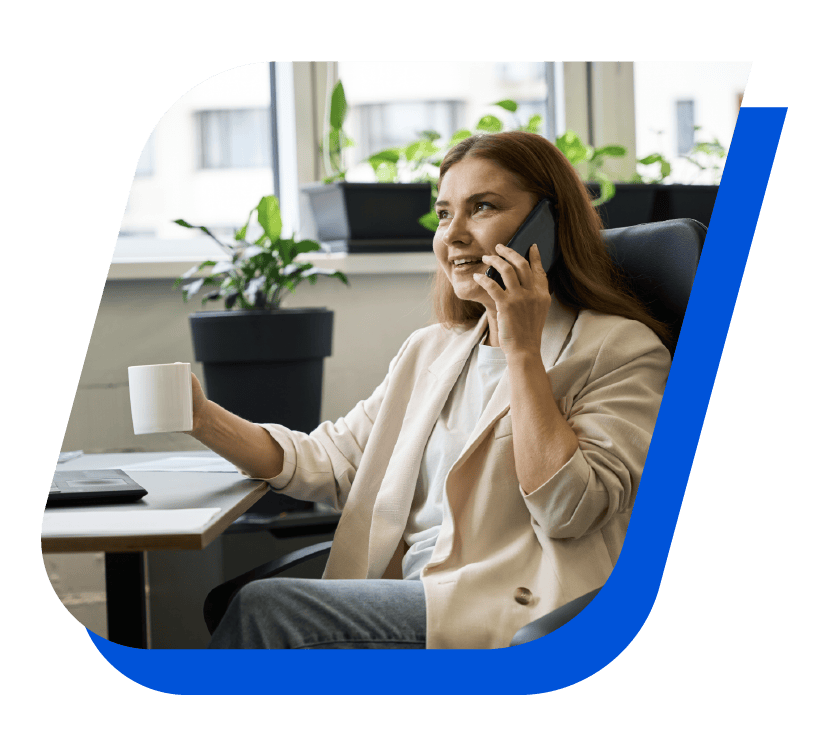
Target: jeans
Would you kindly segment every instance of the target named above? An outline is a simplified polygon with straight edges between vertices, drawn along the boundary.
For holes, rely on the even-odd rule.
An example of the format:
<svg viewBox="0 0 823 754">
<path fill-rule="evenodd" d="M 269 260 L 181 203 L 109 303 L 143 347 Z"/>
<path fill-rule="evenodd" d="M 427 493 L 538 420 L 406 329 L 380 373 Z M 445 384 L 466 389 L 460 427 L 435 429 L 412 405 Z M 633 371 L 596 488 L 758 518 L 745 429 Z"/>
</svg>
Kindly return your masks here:
<svg viewBox="0 0 823 754">
<path fill-rule="evenodd" d="M 273 578 L 253 582 L 242 588 L 233 599 L 212 637 L 209 648 L 323 649 L 334 648 L 375 649 L 383 648 L 424 649 L 426 642 L 426 615 L 423 585 L 420 581 L 386 580 L 338 580 Z"/>
</svg>

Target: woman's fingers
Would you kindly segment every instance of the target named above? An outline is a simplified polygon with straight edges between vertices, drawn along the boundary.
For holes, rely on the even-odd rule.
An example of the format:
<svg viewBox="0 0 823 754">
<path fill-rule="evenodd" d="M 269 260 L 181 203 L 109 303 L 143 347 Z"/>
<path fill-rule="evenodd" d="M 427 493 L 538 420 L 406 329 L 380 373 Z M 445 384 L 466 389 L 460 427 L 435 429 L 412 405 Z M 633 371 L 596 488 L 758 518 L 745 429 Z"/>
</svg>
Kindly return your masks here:
<svg viewBox="0 0 823 754">
<path fill-rule="evenodd" d="M 502 244 L 497 244 L 496 249 L 499 256 L 484 256 L 483 261 L 499 271 L 507 288 L 516 283 L 525 288 L 531 288 L 534 282 L 534 276 L 543 271 L 539 253 L 535 243 L 530 247 L 528 259 Z M 506 277 L 506 271 L 510 273 Z"/>
</svg>

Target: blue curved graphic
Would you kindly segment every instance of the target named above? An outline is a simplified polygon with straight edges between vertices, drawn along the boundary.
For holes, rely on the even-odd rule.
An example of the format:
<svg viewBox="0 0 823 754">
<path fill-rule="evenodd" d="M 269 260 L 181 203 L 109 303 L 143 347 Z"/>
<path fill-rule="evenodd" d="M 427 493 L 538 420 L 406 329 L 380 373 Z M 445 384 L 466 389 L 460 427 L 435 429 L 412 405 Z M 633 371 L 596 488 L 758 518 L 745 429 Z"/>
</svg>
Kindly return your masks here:
<svg viewBox="0 0 823 754">
<path fill-rule="evenodd" d="M 535 694 L 560 689 L 579 682 L 606 666 L 629 645 L 647 618 L 657 594 L 778 143 L 787 108 L 741 108 L 700 263 L 623 551 L 613 574 L 596 599 L 572 622 L 542 639 L 518 647 L 495 650 L 444 650 L 424 652 L 385 650 L 379 652 L 226 650 L 142 650 L 119 646 L 88 632 L 99 651 L 120 672 L 146 687 L 174 694 L 462 694 Z"/>
</svg>

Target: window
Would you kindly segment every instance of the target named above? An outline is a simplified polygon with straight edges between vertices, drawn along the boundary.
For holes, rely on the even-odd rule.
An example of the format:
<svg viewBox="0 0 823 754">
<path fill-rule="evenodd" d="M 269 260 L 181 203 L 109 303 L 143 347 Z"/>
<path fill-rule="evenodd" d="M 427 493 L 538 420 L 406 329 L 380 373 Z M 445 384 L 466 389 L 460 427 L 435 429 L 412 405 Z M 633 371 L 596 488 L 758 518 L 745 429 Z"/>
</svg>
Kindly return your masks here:
<svg viewBox="0 0 823 754">
<path fill-rule="evenodd" d="M 135 177 L 145 177 L 154 175 L 154 162 L 155 158 L 154 151 L 154 134 L 152 133 L 147 141 L 145 146 L 138 161 L 135 172 Z"/>
<path fill-rule="evenodd" d="M 726 150 L 730 145 L 740 105 L 740 93 L 744 90 L 751 66 L 748 62 L 634 62 L 634 86 L 636 147 L 638 159 L 659 152 L 671 163 L 672 171 L 668 183 L 713 183 L 717 171 L 700 169 L 683 157 L 696 142 L 710 142 L 716 138 Z M 660 173 L 655 166 L 641 166 L 637 168 L 642 175 L 655 176 Z"/>
<path fill-rule="evenodd" d="M 417 138 L 422 131 L 433 130 L 444 136 L 450 135 L 460 128 L 464 103 L 457 100 L 443 100 L 441 101 L 402 101 L 354 105 L 351 112 L 352 137 L 356 144 L 352 159 L 359 161 L 380 150 L 405 144 Z"/>
<path fill-rule="evenodd" d="M 694 131 L 695 121 L 693 100 L 681 100 L 676 102 L 677 152 L 678 156 L 683 156 L 688 154 L 694 145 Z"/>
<path fill-rule="evenodd" d="M 375 178 L 370 166 L 362 164 L 362 160 L 381 149 L 408 144 L 422 131 L 433 130 L 447 138 L 460 129 L 473 129 L 481 117 L 490 114 L 498 115 L 507 129 L 526 124 L 532 114 L 540 114 L 544 120 L 549 111 L 546 100 L 553 95 L 554 81 L 547 81 L 547 65 L 543 63 L 508 63 L 486 62 L 460 63 L 423 61 L 413 62 L 362 62 L 342 61 L 337 64 L 337 75 L 345 89 L 349 112 L 344 129 L 356 145 L 345 154 L 349 181 L 371 181 Z M 508 99 L 514 100 L 520 106 L 514 118 L 502 108 L 495 108 L 493 103 Z"/>
<path fill-rule="evenodd" d="M 208 250 L 214 245 L 209 238 L 174 224 L 177 217 L 227 233 L 244 225 L 251 208 L 265 195 L 273 193 L 272 140 L 270 111 L 272 91 L 269 63 L 240 66 L 210 78 L 181 96 L 157 123 L 140 156 L 120 230 L 115 259 L 139 259 L 191 254 L 185 250 L 200 242 Z M 171 241 L 184 241 L 179 252 Z M 137 243 L 150 238 L 162 243 Z"/>
<path fill-rule="evenodd" d="M 271 120 L 269 107 L 254 109 L 222 110 L 201 111 L 196 113 L 198 128 L 199 156 L 198 167 L 202 169 L 229 168 L 245 168 L 266 167 L 271 165 Z"/>
</svg>

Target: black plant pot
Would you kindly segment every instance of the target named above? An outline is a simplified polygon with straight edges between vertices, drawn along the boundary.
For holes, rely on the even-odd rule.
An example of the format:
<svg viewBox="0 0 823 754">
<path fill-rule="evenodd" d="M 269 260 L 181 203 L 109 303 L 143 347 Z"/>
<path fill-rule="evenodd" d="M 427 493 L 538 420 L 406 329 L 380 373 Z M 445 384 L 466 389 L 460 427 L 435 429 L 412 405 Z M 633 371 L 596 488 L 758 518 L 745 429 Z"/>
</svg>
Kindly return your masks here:
<svg viewBox="0 0 823 754">
<path fill-rule="evenodd" d="M 680 218 L 694 219 L 708 227 L 717 193 L 718 187 L 707 185 L 657 184 L 632 184 L 616 183 L 615 194 L 612 199 L 596 208 L 603 220 L 604 228 L 616 228 Z M 593 198 L 600 197 L 599 184 L 590 183 L 586 185 Z"/>
<path fill-rule="evenodd" d="M 317 227 L 318 239 L 334 249 L 338 248 L 352 253 L 404 251 L 431 251 L 433 232 L 420 225 L 419 218 L 428 213 L 431 207 L 431 186 L 427 183 L 404 184 L 355 183 L 314 184 L 303 186 L 302 191 L 308 196 Z"/>
<path fill-rule="evenodd" d="M 643 184 L 615 184 L 615 195 L 607 202 L 596 208 L 602 219 L 605 228 L 618 228 L 652 222 L 655 198 L 656 186 Z M 595 183 L 588 183 L 587 187 L 593 198 L 600 198 L 600 186 Z"/>
<path fill-rule="evenodd" d="M 687 218 L 696 220 L 708 227 L 710 222 L 719 186 L 713 185 L 687 185 L 673 184 L 661 187 L 668 195 L 668 219 Z"/>
<path fill-rule="evenodd" d="M 333 319 L 333 312 L 322 307 L 269 311 L 226 311 L 192 313 L 189 318 L 196 361 L 203 362 L 204 388 L 208 398 L 232 412 L 252 422 L 281 424 L 291 429 L 309 433 L 320 423 L 323 371 L 323 359 L 331 354 Z M 269 493 L 249 511 L 263 516 L 285 510 L 303 509 L 311 506 L 274 493 Z"/>
</svg>

